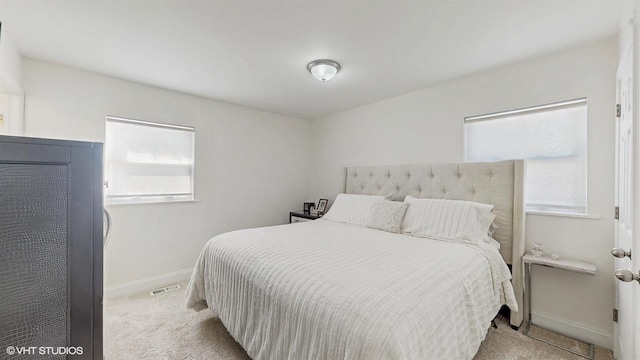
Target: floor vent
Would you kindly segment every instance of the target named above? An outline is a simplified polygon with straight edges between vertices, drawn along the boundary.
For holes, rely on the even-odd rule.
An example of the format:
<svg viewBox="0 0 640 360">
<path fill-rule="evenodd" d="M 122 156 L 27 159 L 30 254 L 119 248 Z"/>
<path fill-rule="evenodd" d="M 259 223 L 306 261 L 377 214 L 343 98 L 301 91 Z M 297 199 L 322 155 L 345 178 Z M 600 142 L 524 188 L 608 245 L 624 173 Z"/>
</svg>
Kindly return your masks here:
<svg viewBox="0 0 640 360">
<path fill-rule="evenodd" d="M 173 285 L 171 285 L 163 288 L 152 290 L 150 293 L 151 296 L 154 296 L 162 294 L 180 289 L 180 286 L 177 284 Z"/>
</svg>

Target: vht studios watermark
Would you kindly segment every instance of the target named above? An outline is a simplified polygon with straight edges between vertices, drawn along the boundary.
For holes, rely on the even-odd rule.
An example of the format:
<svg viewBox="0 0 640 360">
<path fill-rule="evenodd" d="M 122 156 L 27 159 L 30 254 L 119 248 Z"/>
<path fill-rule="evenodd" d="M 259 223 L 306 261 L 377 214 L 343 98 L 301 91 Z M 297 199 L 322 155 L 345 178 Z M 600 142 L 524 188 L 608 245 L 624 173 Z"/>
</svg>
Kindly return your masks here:
<svg viewBox="0 0 640 360">
<path fill-rule="evenodd" d="M 72 355 L 83 355 L 83 347 L 46 347 L 42 346 L 38 347 L 30 346 L 32 347 L 22 347 L 8 346 L 6 349 L 6 353 L 9 355 Z"/>
</svg>

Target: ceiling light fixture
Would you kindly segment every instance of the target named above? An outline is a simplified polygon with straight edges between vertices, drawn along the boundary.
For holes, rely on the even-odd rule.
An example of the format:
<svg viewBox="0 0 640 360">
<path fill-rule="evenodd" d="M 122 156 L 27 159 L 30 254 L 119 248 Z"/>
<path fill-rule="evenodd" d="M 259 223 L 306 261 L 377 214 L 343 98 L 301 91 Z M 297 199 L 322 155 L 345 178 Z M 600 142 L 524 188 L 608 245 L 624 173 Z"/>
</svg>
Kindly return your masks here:
<svg viewBox="0 0 640 360">
<path fill-rule="evenodd" d="M 315 60 L 311 62 L 307 65 L 307 68 L 312 75 L 317 79 L 324 82 L 332 79 L 341 68 L 340 64 L 335 61 L 326 59 L 321 59 L 319 60 Z"/>
</svg>

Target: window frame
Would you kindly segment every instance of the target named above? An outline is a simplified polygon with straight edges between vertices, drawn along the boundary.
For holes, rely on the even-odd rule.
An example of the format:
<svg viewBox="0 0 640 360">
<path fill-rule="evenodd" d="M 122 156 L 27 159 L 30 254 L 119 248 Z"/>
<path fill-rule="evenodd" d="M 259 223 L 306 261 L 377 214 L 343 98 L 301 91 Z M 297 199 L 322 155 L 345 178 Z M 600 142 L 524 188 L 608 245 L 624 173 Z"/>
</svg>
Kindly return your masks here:
<svg viewBox="0 0 640 360">
<path fill-rule="evenodd" d="M 168 193 L 164 194 L 154 194 L 144 195 L 140 194 L 134 195 L 109 195 L 106 189 L 104 195 L 105 205 L 126 205 L 164 203 L 195 202 L 195 143 L 196 139 L 195 127 L 182 125 L 171 124 L 107 115 L 105 118 L 105 147 L 104 172 L 105 176 L 104 185 L 107 189 L 109 186 L 109 179 L 106 179 L 107 174 L 107 167 L 110 162 L 107 158 L 108 148 L 109 145 L 106 140 L 106 128 L 109 122 L 114 122 L 166 129 L 171 129 L 183 131 L 188 131 L 193 133 L 193 140 L 191 144 L 191 159 L 192 163 L 190 166 L 190 187 L 191 191 L 189 193 L 173 194 Z M 159 163 L 158 166 L 163 166 Z"/>
<path fill-rule="evenodd" d="M 468 137 L 467 124 L 478 121 L 489 121 L 521 114 L 533 113 L 548 110 L 557 110 L 563 107 L 578 105 L 583 105 L 585 113 L 585 127 L 584 160 L 584 206 L 580 206 L 540 204 L 529 203 L 525 193 L 525 211 L 532 214 L 551 215 L 574 217 L 582 217 L 591 218 L 588 212 L 588 102 L 586 97 L 582 97 L 569 100 L 555 102 L 490 113 L 479 115 L 465 117 L 463 121 L 463 153 L 464 161 L 470 161 L 468 158 Z M 475 161 L 483 161 L 481 160 L 472 160 Z"/>
</svg>

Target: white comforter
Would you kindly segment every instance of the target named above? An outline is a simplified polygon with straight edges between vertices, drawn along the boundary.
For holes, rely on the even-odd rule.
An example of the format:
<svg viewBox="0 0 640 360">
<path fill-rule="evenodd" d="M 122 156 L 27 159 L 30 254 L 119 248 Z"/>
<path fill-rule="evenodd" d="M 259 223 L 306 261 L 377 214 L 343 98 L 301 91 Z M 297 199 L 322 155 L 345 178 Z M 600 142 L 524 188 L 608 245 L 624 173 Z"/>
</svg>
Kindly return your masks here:
<svg viewBox="0 0 640 360">
<path fill-rule="evenodd" d="M 207 243 L 198 260 L 188 288 L 188 307 L 198 310 L 208 307 L 217 313 L 228 330 L 253 359 L 472 359 L 485 335 L 491 320 L 505 301 L 513 309 L 517 308 L 510 283 L 508 270 L 495 247 L 482 245 L 476 246 L 402 235 L 323 220 L 310 222 L 236 231 L 216 236 Z"/>
</svg>

